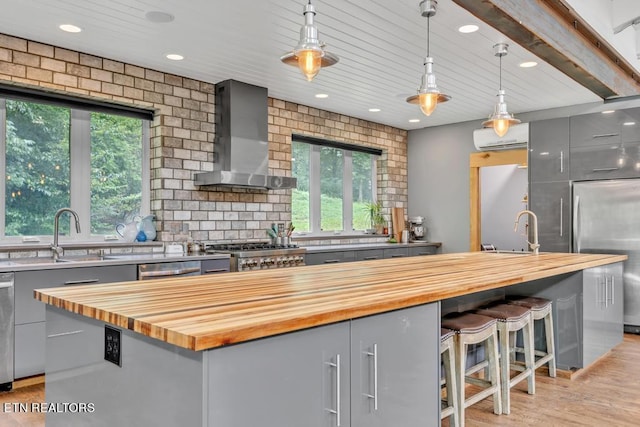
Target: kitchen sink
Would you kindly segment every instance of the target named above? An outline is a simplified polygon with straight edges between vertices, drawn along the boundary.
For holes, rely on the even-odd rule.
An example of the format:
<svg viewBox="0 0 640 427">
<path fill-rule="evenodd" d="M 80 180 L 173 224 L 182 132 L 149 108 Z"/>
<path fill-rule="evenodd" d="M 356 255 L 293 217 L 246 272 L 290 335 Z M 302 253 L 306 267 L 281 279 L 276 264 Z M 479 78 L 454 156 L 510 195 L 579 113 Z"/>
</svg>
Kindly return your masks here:
<svg viewBox="0 0 640 427">
<path fill-rule="evenodd" d="M 69 262 L 62 259 L 57 260 L 47 257 L 31 257 L 29 258 L 18 258 L 6 260 L 3 260 L 0 265 L 21 265 L 42 264 L 49 264 L 59 262 Z"/>
</svg>

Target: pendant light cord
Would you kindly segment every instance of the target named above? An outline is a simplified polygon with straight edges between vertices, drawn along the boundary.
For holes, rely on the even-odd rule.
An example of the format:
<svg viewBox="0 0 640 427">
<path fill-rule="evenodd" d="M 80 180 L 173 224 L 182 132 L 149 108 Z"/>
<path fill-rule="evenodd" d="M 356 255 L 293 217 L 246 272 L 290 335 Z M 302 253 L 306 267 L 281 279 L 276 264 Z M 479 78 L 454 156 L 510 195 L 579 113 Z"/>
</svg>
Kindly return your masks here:
<svg viewBox="0 0 640 427">
<path fill-rule="evenodd" d="M 430 30 L 430 17 L 427 17 L 427 35 L 426 39 L 427 43 L 426 42 L 427 48 L 427 57 L 431 56 L 430 55 L 430 42 L 429 38 Z"/>
<path fill-rule="evenodd" d="M 500 55 L 499 58 L 499 89 L 501 92 L 502 88 L 502 84 L 501 86 L 502 80 L 502 55 Z"/>
</svg>

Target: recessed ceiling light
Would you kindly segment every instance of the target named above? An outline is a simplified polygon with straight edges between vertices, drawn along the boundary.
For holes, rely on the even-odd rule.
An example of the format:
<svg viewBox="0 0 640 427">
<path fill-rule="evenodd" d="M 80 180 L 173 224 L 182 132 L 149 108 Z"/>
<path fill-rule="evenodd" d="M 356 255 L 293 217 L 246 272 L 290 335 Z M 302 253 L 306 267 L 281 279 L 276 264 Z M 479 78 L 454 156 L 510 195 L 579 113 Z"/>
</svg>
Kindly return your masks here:
<svg viewBox="0 0 640 427">
<path fill-rule="evenodd" d="M 412 123 L 416 123 L 420 122 L 420 119 L 409 119 L 409 122 Z"/>
<path fill-rule="evenodd" d="M 167 53 L 166 58 L 170 60 L 179 61 L 184 59 L 184 56 L 183 56 L 179 54 L 168 54 Z"/>
<path fill-rule="evenodd" d="M 523 68 L 530 68 L 534 67 L 538 65 L 538 63 L 534 61 L 527 61 L 519 64 L 520 67 Z"/>
<path fill-rule="evenodd" d="M 629 122 L 624 122 L 623 125 L 626 126 L 632 126 L 636 124 L 636 122 L 631 121 Z"/>
<path fill-rule="evenodd" d="M 382 110 L 379 108 L 371 108 L 367 111 L 372 112 L 379 112 Z"/>
<path fill-rule="evenodd" d="M 478 31 L 479 27 L 477 25 L 473 24 L 468 24 L 470 25 L 464 25 L 458 28 L 458 31 L 462 33 L 472 33 Z"/>
<path fill-rule="evenodd" d="M 317 98 L 328 98 L 329 94 L 319 93 L 314 96 Z"/>
<path fill-rule="evenodd" d="M 615 110 L 606 110 L 601 112 L 603 113 L 601 114 L 610 114 L 615 112 Z"/>
<path fill-rule="evenodd" d="M 171 22 L 174 20 L 174 16 L 168 13 L 157 11 L 150 11 L 145 14 L 145 18 L 149 21 L 155 23 L 166 23 Z"/>
<path fill-rule="evenodd" d="M 74 33 L 78 33 L 82 31 L 82 29 L 81 28 L 74 25 L 68 24 L 63 24 L 59 26 L 60 29 L 66 32 Z"/>
</svg>

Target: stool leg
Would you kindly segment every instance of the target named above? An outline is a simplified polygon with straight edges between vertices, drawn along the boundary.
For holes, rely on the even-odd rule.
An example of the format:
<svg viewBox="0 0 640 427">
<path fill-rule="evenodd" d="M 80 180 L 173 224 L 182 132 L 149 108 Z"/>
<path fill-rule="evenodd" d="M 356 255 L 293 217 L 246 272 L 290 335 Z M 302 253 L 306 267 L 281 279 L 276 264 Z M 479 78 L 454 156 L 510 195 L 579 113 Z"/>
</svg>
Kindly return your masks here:
<svg viewBox="0 0 640 427">
<path fill-rule="evenodd" d="M 556 361 L 554 341 L 553 322 L 552 315 L 551 311 L 546 317 L 545 315 L 544 321 L 546 341 L 546 353 L 553 353 L 553 357 L 549 360 L 548 364 L 549 376 L 556 378 Z"/>
<path fill-rule="evenodd" d="M 487 339 L 486 350 L 489 365 L 491 385 L 496 387 L 496 391 L 493 395 L 494 405 L 494 413 L 498 415 L 502 414 L 502 400 L 501 395 L 500 380 L 498 356 L 498 349 L 497 334 L 494 334 Z"/>
<path fill-rule="evenodd" d="M 453 407 L 453 412 L 449 418 L 449 423 L 450 427 L 459 427 L 458 414 L 458 395 L 456 383 L 457 379 L 455 376 L 455 363 L 453 350 L 453 346 L 449 346 L 445 352 L 446 355 L 443 360 L 447 393 L 447 405 Z"/>
<path fill-rule="evenodd" d="M 534 323 L 533 316 L 530 314 L 530 320 L 527 325 L 523 328 L 523 336 L 525 356 L 525 368 L 529 371 L 528 382 L 528 394 L 535 394 L 535 377 L 534 334 Z"/>
<path fill-rule="evenodd" d="M 455 359 L 456 367 L 455 373 L 457 378 L 456 383 L 458 390 L 457 394 L 458 402 L 458 419 L 460 427 L 464 427 L 465 423 L 465 375 L 466 371 L 465 367 L 466 363 L 466 345 L 458 333 L 455 337 L 455 349 L 456 355 Z"/>
<path fill-rule="evenodd" d="M 510 334 L 504 322 L 498 322 L 498 329 L 499 344 L 500 356 L 500 361 L 499 365 L 500 371 L 500 383 L 502 395 L 502 414 L 510 414 L 510 371 L 509 336 Z"/>
</svg>

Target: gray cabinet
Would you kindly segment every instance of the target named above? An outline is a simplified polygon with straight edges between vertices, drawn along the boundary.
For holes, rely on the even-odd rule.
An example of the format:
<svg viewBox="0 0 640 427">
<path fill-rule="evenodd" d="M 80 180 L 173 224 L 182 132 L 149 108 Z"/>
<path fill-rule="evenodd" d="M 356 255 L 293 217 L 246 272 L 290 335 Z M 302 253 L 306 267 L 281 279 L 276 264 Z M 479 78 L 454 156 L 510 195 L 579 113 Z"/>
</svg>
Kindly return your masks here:
<svg viewBox="0 0 640 427">
<path fill-rule="evenodd" d="M 540 251 L 553 252 L 570 252 L 571 220 L 571 193 L 569 181 L 560 181 L 558 182 L 533 182 L 530 184 L 529 205 L 531 210 L 536 213 L 538 220 L 538 231 L 540 247 Z"/>
<path fill-rule="evenodd" d="M 207 352 L 207 368 L 209 372 L 209 424 L 214 426 L 255 427 L 307 426 L 314 427 L 348 426 L 350 421 L 349 390 L 350 367 L 349 358 L 349 322 L 334 324 L 240 344 Z"/>
<path fill-rule="evenodd" d="M 529 158 L 530 182 L 568 181 L 569 177 L 569 117 L 530 122 Z"/>
<path fill-rule="evenodd" d="M 412 257 L 413 256 L 420 256 L 431 255 L 436 254 L 437 250 L 437 246 L 418 246 L 412 247 L 411 245 L 408 249 L 408 256 Z"/>
<path fill-rule="evenodd" d="M 434 425 L 439 422 L 439 351 L 438 304 L 430 304 L 286 334 L 213 350 L 207 353 L 207 367 L 209 374 L 209 419 L 211 425 L 242 427 L 274 427 L 291 426 L 328 427 L 337 426 L 369 427 L 399 425 L 410 427 Z"/>
<path fill-rule="evenodd" d="M 388 247 L 392 245 L 371 248 L 350 250 L 337 250 L 322 252 L 317 252 L 309 251 L 305 256 L 305 264 L 310 265 L 327 264 L 345 262 L 371 260 L 412 256 L 431 255 L 437 253 L 437 246 L 422 246 L 424 245 Z"/>
<path fill-rule="evenodd" d="M 44 373 L 45 361 L 45 304 L 35 300 L 33 296 L 33 289 L 115 282 L 136 280 L 136 265 L 119 265 L 117 266 L 87 267 L 26 271 L 15 272 L 15 377 L 19 378 Z"/>
<path fill-rule="evenodd" d="M 325 252 L 313 252 L 305 254 L 305 264 L 310 265 L 327 264 L 345 262 L 356 261 L 356 256 L 355 251 L 341 251 L 337 251 Z"/>
<path fill-rule="evenodd" d="M 435 344 L 439 342 L 438 315 L 437 303 L 390 312 L 351 321 L 351 427 L 378 427 L 397 426 L 416 427 L 436 424 L 439 411 L 439 389 L 438 384 L 439 348 Z"/>
<path fill-rule="evenodd" d="M 357 261 L 364 260 L 369 260 L 384 259 L 384 249 L 368 249 L 366 250 L 359 250 L 355 251 L 355 257 Z"/>
<path fill-rule="evenodd" d="M 222 273 L 230 271 L 230 259 L 226 258 L 227 259 L 209 259 L 201 261 L 201 274 L 215 274 Z"/>
<path fill-rule="evenodd" d="M 399 247 L 395 248 L 386 248 L 383 250 L 384 256 L 384 258 L 390 258 L 407 257 L 408 255 L 408 248 L 406 247 Z"/>
<path fill-rule="evenodd" d="M 614 264 L 591 268 L 584 271 L 584 295 L 583 299 L 584 307 L 584 328 L 583 332 L 584 346 L 584 366 L 589 365 L 622 341 L 623 337 L 623 290 L 622 275 L 623 267 L 622 263 Z"/>
<path fill-rule="evenodd" d="M 590 180 L 628 178 L 640 176 L 640 112 L 640 108 L 619 110 L 609 114 L 596 113 L 571 117 L 570 122 L 570 142 L 571 158 L 570 167 L 572 180 Z"/>
<path fill-rule="evenodd" d="M 571 180 L 589 180 L 608 179 L 631 178 L 640 176 L 640 156 L 640 142 L 629 142 L 625 143 L 615 143 L 600 145 L 585 145 L 571 148 Z"/>
</svg>

